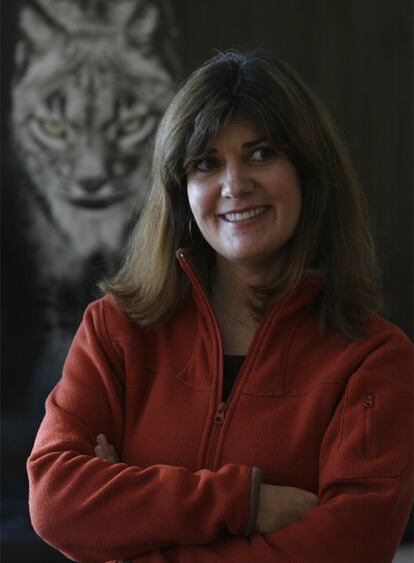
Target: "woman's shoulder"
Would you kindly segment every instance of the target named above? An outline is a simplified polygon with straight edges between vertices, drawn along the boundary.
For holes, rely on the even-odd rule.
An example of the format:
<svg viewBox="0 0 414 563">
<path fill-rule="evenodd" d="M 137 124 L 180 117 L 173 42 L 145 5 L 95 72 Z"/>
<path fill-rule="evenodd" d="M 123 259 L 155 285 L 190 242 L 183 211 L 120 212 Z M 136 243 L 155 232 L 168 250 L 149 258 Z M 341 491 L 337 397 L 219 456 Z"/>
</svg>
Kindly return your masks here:
<svg viewBox="0 0 414 563">
<path fill-rule="evenodd" d="M 368 353 L 362 367 L 363 370 L 372 371 L 378 379 L 381 372 L 388 376 L 392 375 L 392 378 L 387 380 L 395 386 L 398 382 L 406 388 L 412 388 L 412 377 L 414 354 L 414 349 L 413 344 L 410 339 L 400 327 L 390 321 L 379 315 L 373 315 L 366 335 L 361 343 L 365 340 Z"/>
<path fill-rule="evenodd" d="M 83 322 L 95 326 L 98 332 L 103 332 L 106 337 L 113 341 L 136 339 L 136 337 L 140 334 L 141 330 L 137 323 L 131 320 L 112 295 L 107 294 L 90 303 L 85 310 Z"/>
<path fill-rule="evenodd" d="M 392 379 L 399 380 L 405 385 L 412 377 L 414 350 L 412 342 L 402 329 L 389 320 L 378 314 L 372 314 L 366 323 L 364 332 L 357 337 L 350 338 L 334 330 L 319 340 L 320 346 L 320 353 L 318 357 L 318 365 L 324 363 L 327 369 L 332 371 L 332 365 L 340 376 L 339 380 L 345 383 L 351 375 L 357 372 L 363 372 L 377 378 L 379 373 L 385 373 L 392 374 Z"/>
<path fill-rule="evenodd" d="M 413 351 L 413 343 L 405 332 L 398 326 L 384 317 L 378 314 L 373 314 L 368 324 L 366 336 L 367 339 L 381 340 L 385 344 L 402 346 L 400 347 Z"/>
</svg>

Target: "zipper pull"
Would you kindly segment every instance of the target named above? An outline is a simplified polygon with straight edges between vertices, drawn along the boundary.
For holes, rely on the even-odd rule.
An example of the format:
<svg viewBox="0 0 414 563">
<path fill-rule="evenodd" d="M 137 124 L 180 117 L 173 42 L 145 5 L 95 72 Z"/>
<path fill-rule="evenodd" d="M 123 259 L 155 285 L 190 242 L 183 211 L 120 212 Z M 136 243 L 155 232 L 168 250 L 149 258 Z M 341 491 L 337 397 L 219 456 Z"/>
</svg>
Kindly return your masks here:
<svg viewBox="0 0 414 563">
<path fill-rule="evenodd" d="M 374 403 L 374 399 L 372 395 L 373 394 L 369 394 L 364 401 L 363 404 L 364 407 L 368 408 L 372 407 Z"/>
<path fill-rule="evenodd" d="M 225 402 L 221 402 L 218 406 L 215 414 L 213 420 L 214 423 L 219 425 L 223 423 L 224 419 L 224 412 L 226 407 L 226 403 Z"/>
</svg>

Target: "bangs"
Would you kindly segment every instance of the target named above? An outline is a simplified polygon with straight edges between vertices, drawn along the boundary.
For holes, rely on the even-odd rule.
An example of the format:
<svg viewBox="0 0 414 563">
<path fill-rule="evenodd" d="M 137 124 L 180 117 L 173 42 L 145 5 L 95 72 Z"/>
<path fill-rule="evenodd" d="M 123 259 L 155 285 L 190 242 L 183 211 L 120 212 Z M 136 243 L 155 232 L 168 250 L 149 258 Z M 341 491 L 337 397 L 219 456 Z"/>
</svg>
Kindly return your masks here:
<svg viewBox="0 0 414 563">
<path fill-rule="evenodd" d="M 211 139 L 215 137 L 219 130 L 228 125 L 237 114 L 237 105 L 226 100 L 222 100 L 217 104 L 210 104 L 199 111 L 192 123 L 187 139 L 185 151 L 184 168 L 186 169 L 191 161 L 203 154 L 206 150 Z"/>
<path fill-rule="evenodd" d="M 224 128 L 237 119 L 245 120 L 255 126 L 260 134 L 269 139 L 274 147 L 278 149 L 282 152 L 286 152 L 289 144 L 278 116 L 272 116 L 256 103 L 249 103 L 249 100 L 237 98 L 229 100 L 219 100 L 217 104 L 212 103 L 208 104 L 195 116 L 192 126 L 187 137 L 184 162 L 184 169 L 187 170 L 190 163 L 204 154 L 213 138 Z"/>
</svg>

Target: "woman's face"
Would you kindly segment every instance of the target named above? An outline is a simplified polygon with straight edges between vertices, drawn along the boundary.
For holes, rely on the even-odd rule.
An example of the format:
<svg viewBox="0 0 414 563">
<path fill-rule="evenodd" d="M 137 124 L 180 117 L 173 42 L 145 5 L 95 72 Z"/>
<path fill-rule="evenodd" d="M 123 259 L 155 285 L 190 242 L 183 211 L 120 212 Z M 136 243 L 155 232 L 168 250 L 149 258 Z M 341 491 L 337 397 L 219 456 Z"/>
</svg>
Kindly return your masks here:
<svg viewBox="0 0 414 563">
<path fill-rule="evenodd" d="M 286 157 L 279 155 L 270 142 L 248 121 L 237 119 L 221 129 L 208 145 L 204 154 L 190 164 L 187 176 L 187 189 L 189 204 L 196 222 L 202 234 L 211 247 L 223 258 L 237 265 L 271 266 L 283 255 L 286 244 L 291 239 L 299 220 L 302 204 L 302 193 L 298 175 L 293 165 Z"/>
</svg>

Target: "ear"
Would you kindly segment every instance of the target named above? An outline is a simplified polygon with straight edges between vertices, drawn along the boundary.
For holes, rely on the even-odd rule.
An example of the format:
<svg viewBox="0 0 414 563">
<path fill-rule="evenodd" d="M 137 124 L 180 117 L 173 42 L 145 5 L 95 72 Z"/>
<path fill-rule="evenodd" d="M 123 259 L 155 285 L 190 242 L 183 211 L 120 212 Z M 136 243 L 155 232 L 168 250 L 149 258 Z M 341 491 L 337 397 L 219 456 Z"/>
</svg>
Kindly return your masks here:
<svg viewBox="0 0 414 563">
<path fill-rule="evenodd" d="M 35 53 L 44 52 L 52 48 L 56 43 L 58 37 L 65 34 L 65 30 L 45 12 L 33 2 L 24 4 L 20 12 L 18 29 L 19 33 L 15 51 L 15 62 L 17 73 L 21 75 L 27 66 L 29 61 Z"/>
<path fill-rule="evenodd" d="M 126 35 L 131 45 L 139 49 L 141 54 L 148 57 L 155 56 L 169 73 L 171 77 L 177 76 L 182 70 L 178 54 L 178 39 L 179 35 L 172 9 L 170 0 L 141 0 L 129 19 L 126 27 L 127 31 Z"/>
<path fill-rule="evenodd" d="M 146 54 L 150 54 L 156 46 L 155 37 L 160 28 L 160 7 L 155 3 L 144 1 L 137 6 L 130 19 L 127 25 L 127 35 L 131 44 L 137 47 Z"/>
</svg>

